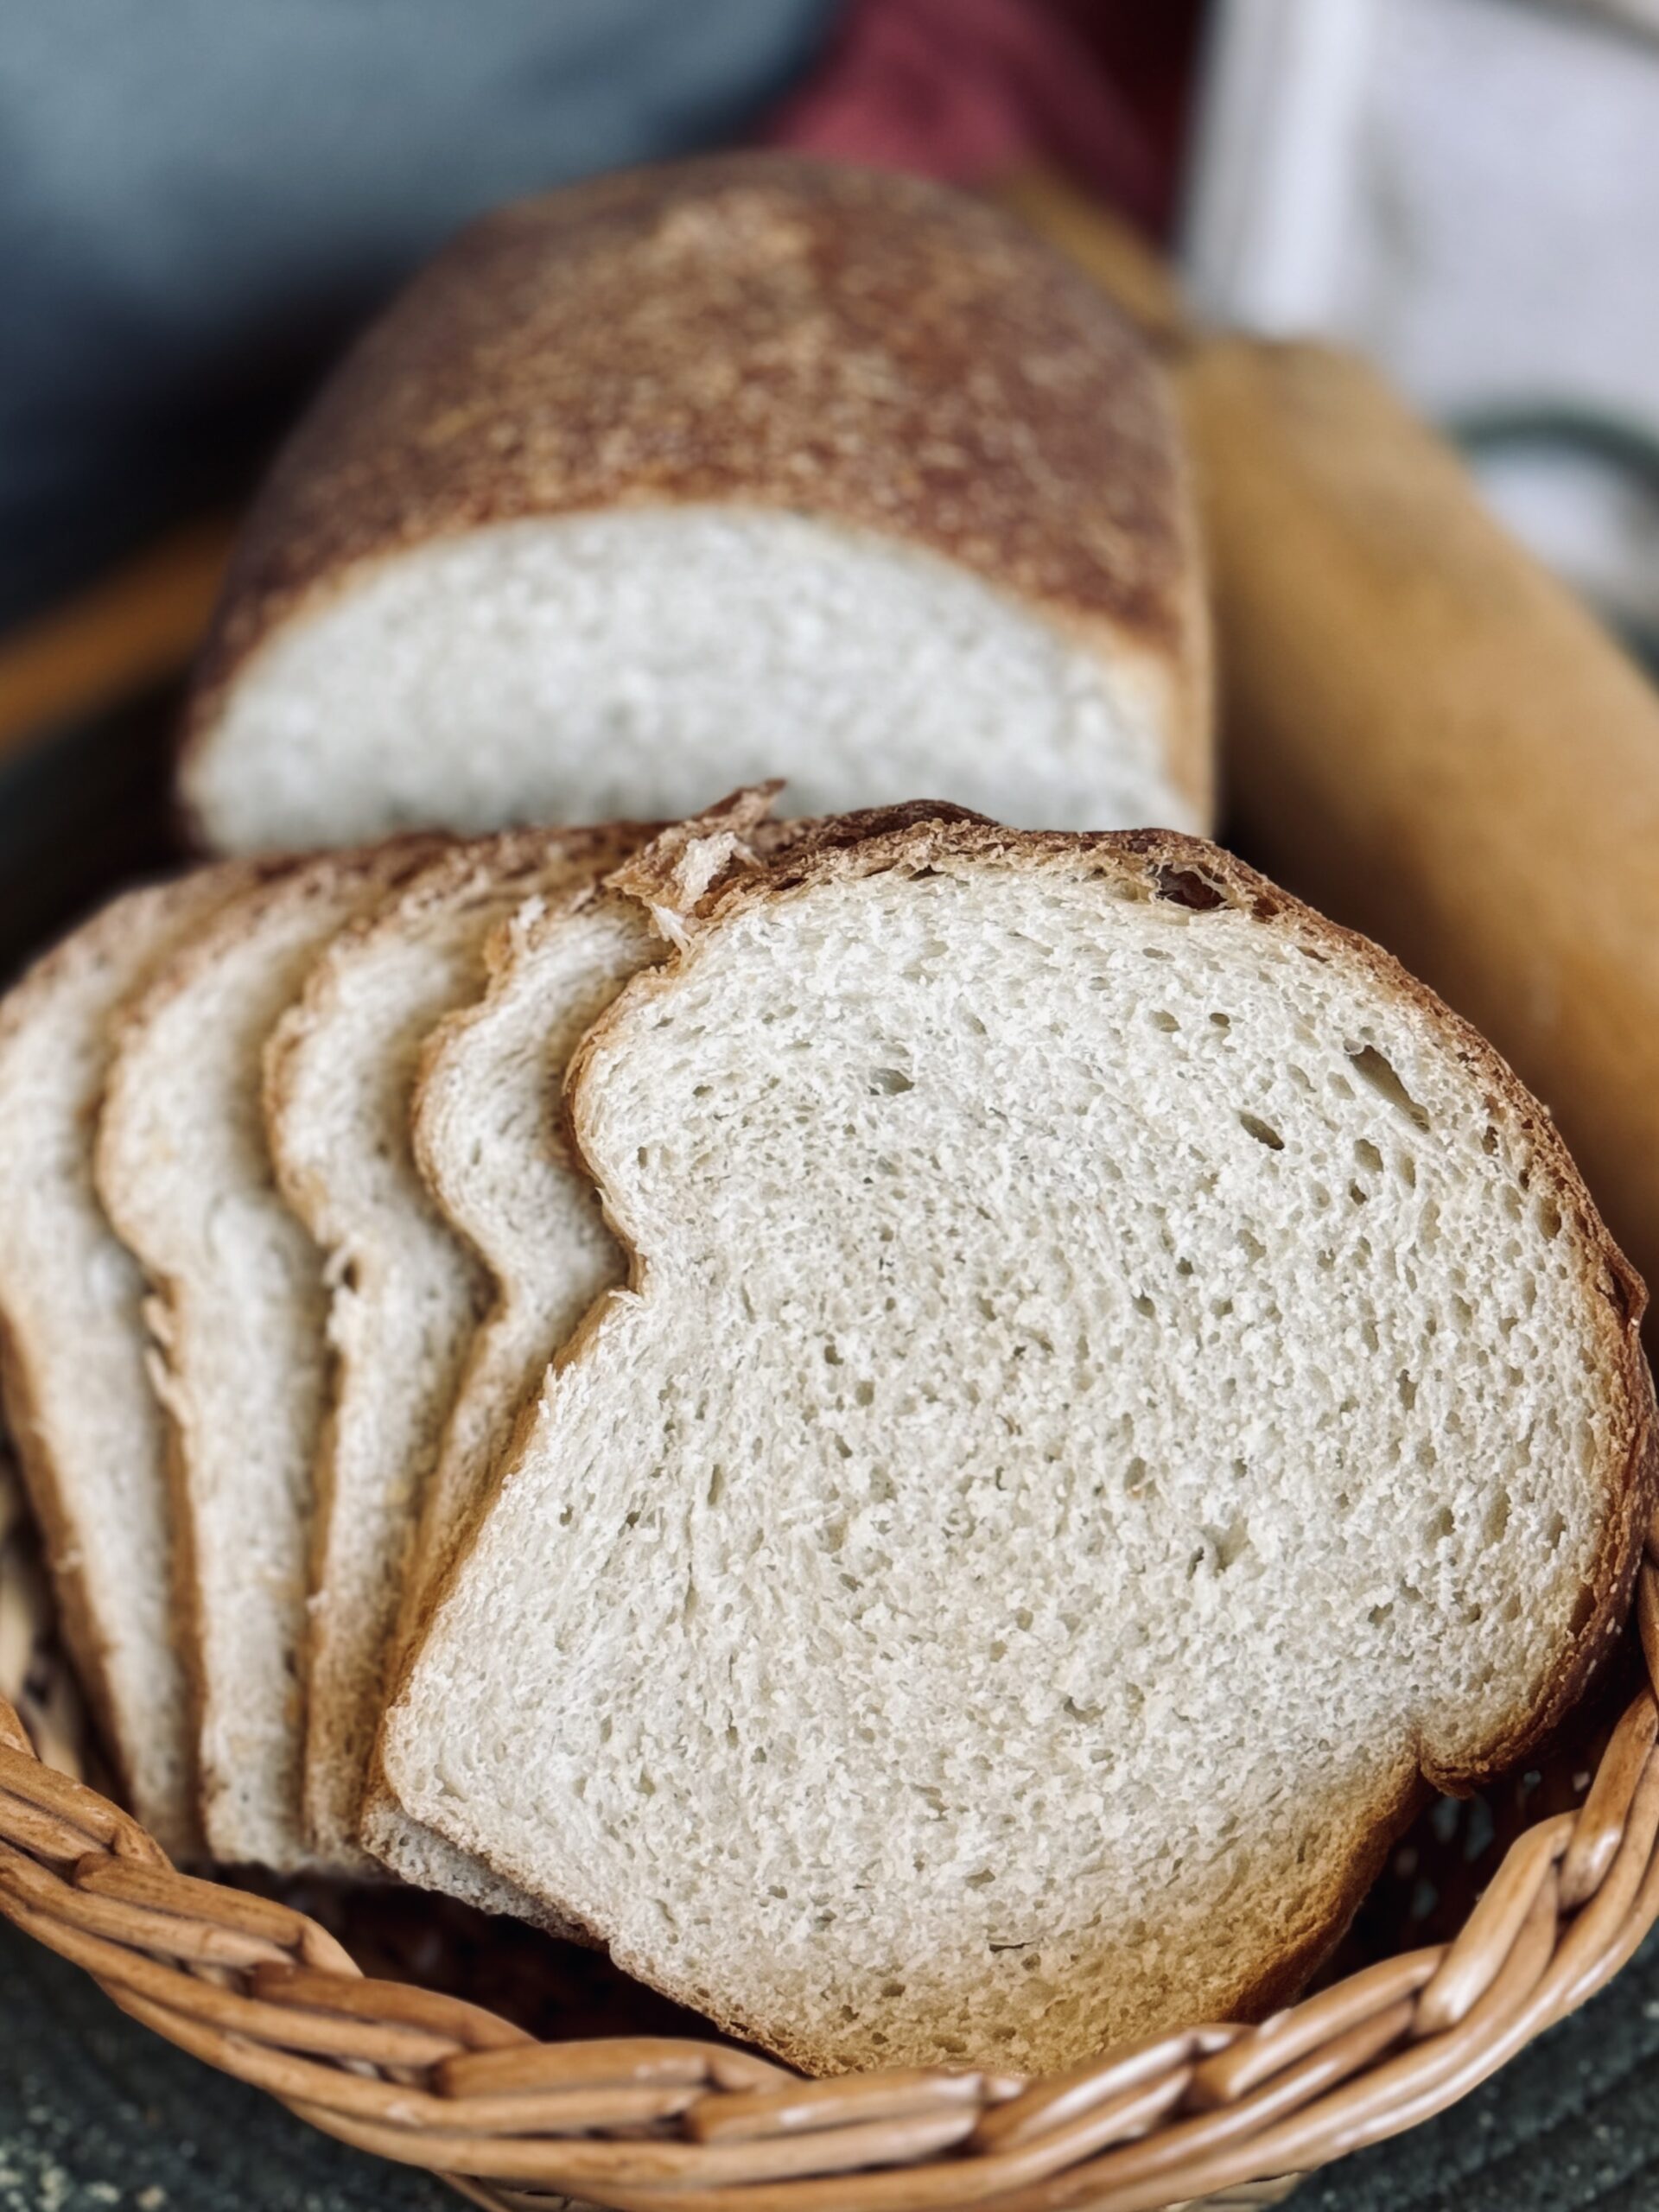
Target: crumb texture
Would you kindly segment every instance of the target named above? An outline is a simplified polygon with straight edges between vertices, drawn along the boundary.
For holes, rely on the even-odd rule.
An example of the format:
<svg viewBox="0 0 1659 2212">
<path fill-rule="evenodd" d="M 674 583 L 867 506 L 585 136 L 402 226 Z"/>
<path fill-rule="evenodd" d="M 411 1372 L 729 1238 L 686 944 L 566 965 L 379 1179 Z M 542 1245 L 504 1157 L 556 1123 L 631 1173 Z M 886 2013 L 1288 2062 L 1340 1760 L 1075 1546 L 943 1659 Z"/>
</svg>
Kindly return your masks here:
<svg viewBox="0 0 1659 2212">
<path fill-rule="evenodd" d="M 230 697 L 213 743 L 197 768 L 197 798 L 231 847 L 258 848 L 274 833 L 318 843 L 418 823 L 484 831 L 505 820 L 689 815 L 721 785 L 785 773 L 792 809 L 810 814 L 937 792 L 1001 818 L 1047 826 L 1197 826 L 1195 810 L 1166 772 L 1154 696 L 998 588 L 931 553 L 799 516 L 708 506 L 639 509 L 489 526 L 381 560 L 270 639 Z"/>
<path fill-rule="evenodd" d="M 1368 1854 L 1424 1769 L 1452 1778 L 1524 1742 L 1616 1592 L 1648 1417 L 1601 1229 L 1548 1128 L 1496 1061 L 1387 963 L 1288 902 L 1154 868 L 1125 841 L 1008 840 L 948 827 L 926 840 L 926 861 L 832 855 L 782 888 L 734 898 L 672 967 L 631 984 L 578 1059 L 575 1125 L 637 1269 L 574 1359 L 552 1376 L 389 1721 L 386 1765 L 408 1810 L 607 1936 L 628 1968 L 817 2069 L 963 2058 L 1054 2069 L 1122 2038 L 1229 2011 L 1334 1932 Z"/>
</svg>

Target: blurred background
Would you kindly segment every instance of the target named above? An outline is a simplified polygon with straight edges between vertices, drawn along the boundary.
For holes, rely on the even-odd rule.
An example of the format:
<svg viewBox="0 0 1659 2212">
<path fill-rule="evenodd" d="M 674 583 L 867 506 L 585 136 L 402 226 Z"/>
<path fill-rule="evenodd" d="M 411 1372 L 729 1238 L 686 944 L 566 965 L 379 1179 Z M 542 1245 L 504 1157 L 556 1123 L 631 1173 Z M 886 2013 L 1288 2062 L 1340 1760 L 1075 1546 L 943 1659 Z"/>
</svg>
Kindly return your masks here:
<svg viewBox="0 0 1659 2212">
<path fill-rule="evenodd" d="M 1649 281 L 1659 188 L 1659 6 L 1637 0 L 7 0 L 0 28 L 0 630 L 11 632 L 176 524 L 233 505 L 321 368 L 416 262 L 478 209 L 596 170 L 733 141 L 776 141 L 990 188 L 1041 172 L 1106 207 L 1179 263 L 1205 315 L 1261 330 L 1324 333 L 1358 346 L 1474 450 L 1492 498 L 1527 536 L 1644 643 L 1659 632 L 1659 287 Z"/>
</svg>

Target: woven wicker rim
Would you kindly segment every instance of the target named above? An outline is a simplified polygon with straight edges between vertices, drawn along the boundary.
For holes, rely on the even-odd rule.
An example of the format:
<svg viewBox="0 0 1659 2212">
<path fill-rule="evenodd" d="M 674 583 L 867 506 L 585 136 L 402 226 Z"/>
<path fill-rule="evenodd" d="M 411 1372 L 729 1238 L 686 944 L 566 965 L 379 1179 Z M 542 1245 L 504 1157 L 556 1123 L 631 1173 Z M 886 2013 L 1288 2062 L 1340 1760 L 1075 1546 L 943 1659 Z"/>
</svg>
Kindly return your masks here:
<svg viewBox="0 0 1659 2212">
<path fill-rule="evenodd" d="M 545 2207 L 551 2190 L 626 2212 L 1154 2212 L 1178 2199 L 1269 2202 L 1273 2177 L 1302 2173 L 1406 2128 L 1454 2102 L 1613 1976 L 1659 1916 L 1659 1519 L 1649 1534 L 1634 1612 L 1649 1681 L 1619 1719 L 1582 1806 L 1533 1826 L 1515 1841 L 1457 1938 L 1377 1963 L 1255 2027 L 1218 2024 L 1176 2031 L 1042 2081 L 978 2070 L 914 2069 L 811 2082 L 753 2055 L 690 2040 L 632 2038 L 545 2044 L 477 2005 L 411 1986 L 364 1978 L 334 1937 L 295 1909 L 177 1872 L 138 1823 L 79 1779 L 37 1757 L 20 1705 L 48 1757 L 73 1763 L 64 1663 L 51 1652 L 45 1597 L 24 1561 L 21 1498 L 0 1463 L 0 1913 L 93 1975 L 118 2006 L 188 2052 L 270 2093 L 323 2132 L 391 2159 L 435 2171 L 487 2207 Z"/>
</svg>

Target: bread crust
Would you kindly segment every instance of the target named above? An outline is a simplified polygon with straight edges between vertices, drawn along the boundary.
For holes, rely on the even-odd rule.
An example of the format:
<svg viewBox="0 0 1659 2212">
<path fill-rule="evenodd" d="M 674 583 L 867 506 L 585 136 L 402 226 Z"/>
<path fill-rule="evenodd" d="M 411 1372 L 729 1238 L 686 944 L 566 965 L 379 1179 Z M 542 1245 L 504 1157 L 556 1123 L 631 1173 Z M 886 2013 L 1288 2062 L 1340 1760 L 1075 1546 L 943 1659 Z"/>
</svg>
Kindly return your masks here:
<svg viewBox="0 0 1659 2212">
<path fill-rule="evenodd" d="M 1648 1524 L 1659 1502 L 1659 1436 L 1653 1384 L 1639 1342 L 1647 1290 L 1608 1233 L 1548 1115 L 1483 1037 L 1372 941 L 1329 921 L 1232 856 L 1205 841 L 1161 830 L 1087 834 L 1029 832 L 902 808 L 810 828 L 765 869 L 737 867 L 715 880 L 687 915 L 684 945 L 663 965 L 637 976 L 590 1032 L 571 1062 L 565 1093 L 569 1138 L 578 1157 L 593 1163 L 584 1136 L 587 1084 L 612 1032 L 639 1001 L 672 990 L 710 927 L 745 909 L 785 899 L 825 880 L 928 868 L 944 855 L 1020 867 L 1074 870 L 1080 860 L 1139 886 L 1141 895 L 1199 908 L 1229 906 L 1266 927 L 1292 935 L 1316 957 L 1340 950 L 1388 993 L 1414 1007 L 1444 1035 L 1486 1093 L 1491 1112 L 1507 1118 L 1533 1148 L 1535 1167 L 1550 1179 L 1563 1221 L 1574 1225 L 1602 1358 L 1609 1414 L 1604 1491 L 1607 1505 L 1582 1622 L 1537 1695 L 1468 1763 L 1449 1765 L 1421 1742 L 1380 1802 L 1356 1808 L 1347 1861 L 1324 1896 L 1311 1901 L 1301 1931 L 1239 1986 L 1222 2009 L 1230 2018 L 1262 2018 L 1294 1995 L 1338 1943 L 1396 1840 L 1433 1790 L 1466 1796 L 1512 1766 L 1549 1735 L 1588 1687 L 1623 1629 Z M 832 2070 L 841 2063 L 788 2024 L 715 2012 L 723 2029 L 761 2044 L 810 2073 Z M 708 1998 L 677 1982 L 658 1959 L 618 1954 L 619 1964 L 667 1995 L 707 2010 Z M 608 1217 L 628 1255 L 631 1289 L 644 1292 L 647 1262 L 601 1188 Z M 592 1354 L 597 1311 L 560 1357 L 560 1368 Z M 483 1522 L 479 1516 L 450 1566 L 453 1582 Z"/>
<path fill-rule="evenodd" d="M 525 518 L 707 503 L 813 515 L 944 556 L 1144 683 L 1160 705 L 1170 777 L 1205 822 L 1212 807 L 1208 632 L 1193 505 L 1163 372 L 1128 318 L 1064 258 L 998 209 L 919 180 L 752 151 L 638 169 L 500 210 L 470 226 L 421 273 L 341 365 L 279 458 L 242 534 L 198 670 L 181 770 L 185 795 L 234 682 L 260 647 L 298 614 L 326 603 L 355 572 L 423 543 Z"/>
</svg>

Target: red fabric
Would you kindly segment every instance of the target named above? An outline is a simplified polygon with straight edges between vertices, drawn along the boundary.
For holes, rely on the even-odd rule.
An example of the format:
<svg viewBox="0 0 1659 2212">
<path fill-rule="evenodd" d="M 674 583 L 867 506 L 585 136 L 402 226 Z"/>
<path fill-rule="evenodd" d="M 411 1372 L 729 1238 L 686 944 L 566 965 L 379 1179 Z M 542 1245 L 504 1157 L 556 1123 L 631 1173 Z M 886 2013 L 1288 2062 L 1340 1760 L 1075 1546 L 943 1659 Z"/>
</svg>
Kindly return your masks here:
<svg viewBox="0 0 1659 2212">
<path fill-rule="evenodd" d="M 851 0 L 818 73 L 778 111 L 766 134 L 769 141 L 851 161 L 919 172 L 971 185 L 1039 158 L 1071 174 L 1154 230 L 1164 227 L 1173 200 L 1185 98 L 1200 7 L 1192 0 Z"/>
</svg>

